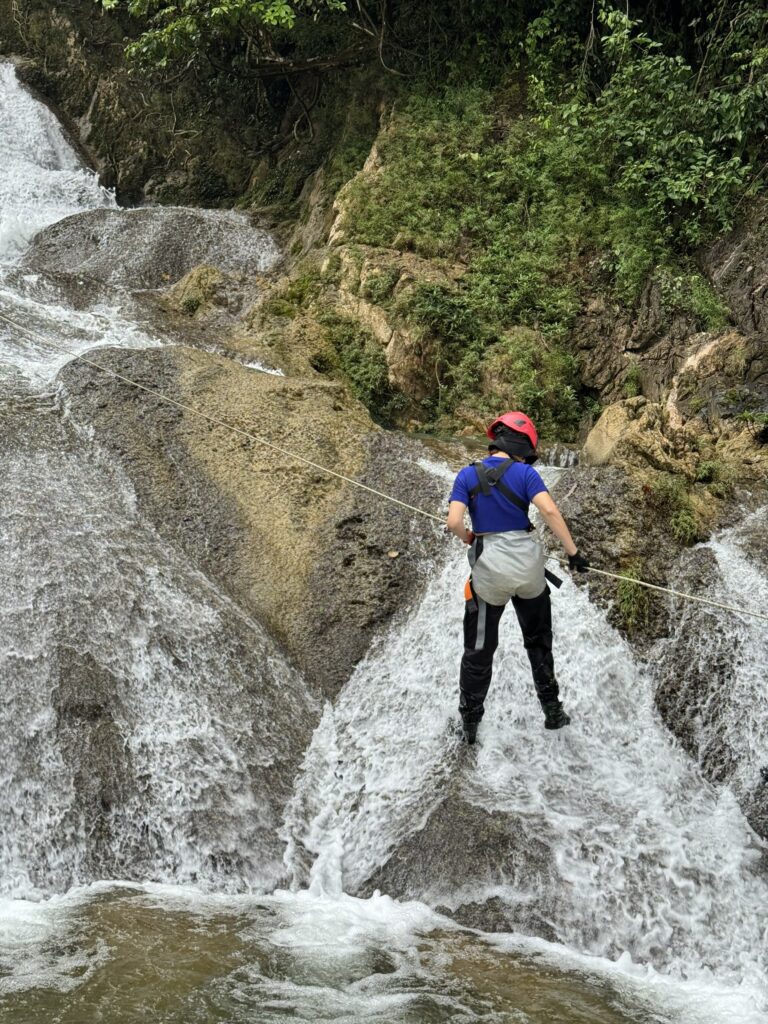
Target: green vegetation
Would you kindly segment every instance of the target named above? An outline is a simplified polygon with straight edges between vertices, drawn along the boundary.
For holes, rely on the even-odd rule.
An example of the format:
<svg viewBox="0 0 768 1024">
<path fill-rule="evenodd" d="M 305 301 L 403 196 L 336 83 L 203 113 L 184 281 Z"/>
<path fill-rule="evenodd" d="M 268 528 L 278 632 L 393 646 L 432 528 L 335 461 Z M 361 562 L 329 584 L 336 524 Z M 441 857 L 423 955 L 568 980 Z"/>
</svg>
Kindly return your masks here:
<svg viewBox="0 0 768 1024">
<path fill-rule="evenodd" d="M 706 483 L 710 483 L 716 480 L 721 471 L 721 465 L 718 461 L 712 460 L 705 460 L 698 464 L 695 479 L 697 482 Z"/>
<path fill-rule="evenodd" d="M 369 410 L 375 420 L 383 425 L 389 425 L 402 407 L 403 398 L 389 383 L 388 370 L 382 347 L 371 334 L 353 320 L 328 311 L 318 318 L 325 330 L 329 354 L 316 360 L 314 367 L 320 372 L 341 375 L 348 383 L 353 393 Z"/>
<path fill-rule="evenodd" d="M 682 478 L 668 474 L 662 474 L 652 484 L 649 491 L 649 500 L 657 512 L 666 519 L 671 534 L 680 543 L 687 546 L 701 539 L 701 529 L 698 522 L 687 486 Z"/>
<path fill-rule="evenodd" d="M 345 11 L 345 0 L 209 0 L 99 0 L 106 11 L 122 7 L 146 26 L 138 40 L 128 46 L 128 55 L 154 66 L 164 67 L 176 60 L 208 59 L 221 47 L 249 39 L 254 43 L 266 29 L 294 29 L 300 15 L 314 17 L 322 11 Z"/>
<path fill-rule="evenodd" d="M 625 398 L 631 398 L 636 397 L 642 393 L 642 374 L 640 368 L 637 364 L 632 364 L 627 371 L 622 387 L 622 393 Z"/>
<path fill-rule="evenodd" d="M 393 291 L 401 276 L 400 270 L 396 267 L 382 269 L 368 275 L 361 289 L 362 296 L 379 305 L 385 305 L 391 297 Z"/>
<path fill-rule="evenodd" d="M 637 625 L 647 625 L 650 617 L 652 603 L 651 592 L 646 588 L 632 581 L 643 578 L 642 564 L 637 559 L 621 569 L 621 575 L 628 578 L 619 581 L 617 587 L 617 606 L 620 618 L 627 630 L 632 631 Z"/>
<path fill-rule="evenodd" d="M 732 226 L 734 210 L 757 183 L 768 92 L 768 50 L 754 41 L 765 37 L 768 18 L 755 4 L 735 5 L 727 39 L 714 19 L 701 12 L 692 39 L 704 62 L 697 68 L 674 51 L 671 25 L 663 27 L 663 44 L 650 37 L 641 21 L 606 3 L 599 4 L 588 42 L 581 37 L 580 4 L 554 3 L 520 30 L 523 75 L 491 83 L 477 75 L 472 84 L 422 83 L 401 100 L 379 142 L 380 173 L 356 178 L 346 189 L 347 231 L 359 243 L 413 251 L 425 257 L 467 266 L 457 290 L 424 288 L 402 312 L 407 322 L 429 332 L 438 344 L 438 413 L 469 403 L 480 412 L 470 393 L 486 357 L 512 329 L 525 327 L 539 332 L 544 351 L 535 359 L 527 347 L 517 353 L 520 376 L 513 389 L 534 415 L 545 415 L 544 433 L 570 436 L 587 403 L 568 361 L 568 339 L 585 295 L 597 287 L 611 289 L 617 303 L 632 308 L 649 282 L 656 281 L 664 310 L 689 317 L 695 329 L 720 330 L 729 322 L 729 311 L 695 267 L 694 252 L 705 239 Z M 636 370 L 624 382 L 627 397 L 641 393 Z M 691 531 L 689 519 L 679 516 L 674 527 L 682 537 Z M 575 81 L 573 64 L 577 54 L 582 65 Z"/>
<path fill-rule="evenodd" d="M 465 411 L 470 417 L 489 412 L 492 405 L 521 404 L 540 421 L 544 436 L 572 437 L 594 397 L 582 392 L 571 344 L 578 314 L 589 294 L 606 293 L 628 320 L 645 293 L 659 300 L 664 314 L 686 316 L 694 329 L 719 331 L 729 323 L 729 311 L 701 275 L 695 258 L 702 244 L 732 226 L 746 202 L 764 186 L 768 145 L 768 10 L 760 0 L 682 0 L 671 7 L 647 0 L 629 6 L 616 0 L 520 0 L 502 5 L 492 0 L 403 0 L 397 4 L 369 0 L 100 0 L 105 8 L 127 11 L 136 30 L 128 51 L 139 63 L 166 74 L 207 76 L 230 92 L 238 88 L 293 112 L 296 146 L 248 192 L 248 202 L 284 208 L 296 200 L 308 175 L 324 161 L 327 189 L 345 183 L 346 235 L 351 242 L 409 252 L 463 269 L 456 287 L 422 283 L 393 297 L 395 278 L 388 272 L 368 278 L 361 288 L 366 299 L 394 307 L 401 324 L 421 338 L 433 385 L 422 415 L 433 423 Z M 376 97 L 359 119 L 321 115 L 328 81 L 340 93 L 341 69 L 361 67 L 387 116 L 378 144 L 380 165 L 374 173 L 358 176 L 378 122 Z M 680 507 L 670 514 L 670 528 L 684 542 L 695 536 L 695 517 Z M 363 353 L 356 372 L 360 394 L 382 395 Z M 626 396 L 640 394 L 641 379 L 631 370 L 623 383 Z M 315 129 L 318 116 L 333 137 Z"/>
<path fill-rule="evenodd" d="M 753 436 L 759 443 L 764 444 L 768 443 L 768 413 L 759 413 L 752 411 L 744 411 L 736 418 L 746 424 Z"/>
<path fill-rule="evenodd" d="M 693 544 L 698 538 L 699 529 L 695 515 L 691 507 L 686 507 L 679 509 L 673 513 L 669 522 L 671 533 L 679 543 L 687 546 Z"/>
<path fill-rule="evenodd" d="M 689 316 L 698 328 L 714 332 L 724 329 L 730 321 L 730 314 L 727 307 L 699 272 L 673 274 L 669 269 L 665 269 L 657 273 L 656 278 L 660 286 L 662 300 L 665 310 L 672 315 L 677 313 Z"/>
<path fill-rule="evenodd" d="M 720 460 L 716 459 L 702 460 L 697 467 L 695 478 L 696 482 L 705 484 L 712 495 L 718 498 L 725 499 L 733 496 L 734 488 L 734 477 L 733 470 Z"/>
<path fill-rule="evenodd" d="M 291 279 L 282 289 L 269 296 L 263 303 L 261 309 L 268 315 L 293 319 L 317 297 L 322 287 L 322 280 L 321 276 L 316 268 L 309 268 Z"/>
</svg>

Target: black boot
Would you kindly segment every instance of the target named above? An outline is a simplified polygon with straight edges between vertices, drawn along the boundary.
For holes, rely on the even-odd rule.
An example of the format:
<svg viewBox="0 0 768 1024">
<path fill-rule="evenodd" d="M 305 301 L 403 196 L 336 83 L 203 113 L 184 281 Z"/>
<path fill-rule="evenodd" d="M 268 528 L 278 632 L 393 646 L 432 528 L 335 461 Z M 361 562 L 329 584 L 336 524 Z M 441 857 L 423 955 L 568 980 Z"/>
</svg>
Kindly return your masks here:
<svg viewBox="0 0 768 1024">
<path fill-rule="evenodd" d="M 463 737 L 467 744 L 471 745 L 475 744 L 476 740 L 478 725 L 478 721 L 462 722 Z"/>
<path fill-rule="evenodd" d="M 563 708 L 562 704 L 559 700 L 555 700 L 542 704 L 545 716 L 545 729 L 552 730 L 556 730 L 570 724 L 570 718 Z"/>
</svg>

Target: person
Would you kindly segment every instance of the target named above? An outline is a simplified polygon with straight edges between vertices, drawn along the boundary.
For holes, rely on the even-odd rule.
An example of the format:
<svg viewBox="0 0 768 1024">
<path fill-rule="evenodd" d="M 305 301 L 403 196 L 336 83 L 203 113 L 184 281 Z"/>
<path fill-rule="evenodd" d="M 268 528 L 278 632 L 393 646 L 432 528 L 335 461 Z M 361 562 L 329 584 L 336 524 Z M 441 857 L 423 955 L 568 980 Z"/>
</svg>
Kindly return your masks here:
<svg viewBox="0 0 768 1024">
<path fill-rule="evenodd" d="M 465 587 L 464 648 L 460 671 L 460 711 L 466 742 L 474 744 L 491 679 L 493 658 L 498 642 L 499 623 L 507 602 L 512 600 L 531 667 L 535 689 L 545 715 L 545 729 L 560 729 L 571 722 L 561 703 L 553 661 L 550 592 L 546 582 L 544 552 L 527 515 L 531 501 L 564 548 L 571 570 L 586 571 L 590 563 L 581 555 L 562 516 L 538 472 L 532 467 L 537 458 L 538 435 L 534 424 L 524 413 L 513 411 L 499 416 L 487 429 L 489 456 L 459 471 L 450 494 L 447 529 L 469 546 L 470 577 Z M 465 527 L 465 512 L 469 510 L 472 530 Z"/>
</svg>

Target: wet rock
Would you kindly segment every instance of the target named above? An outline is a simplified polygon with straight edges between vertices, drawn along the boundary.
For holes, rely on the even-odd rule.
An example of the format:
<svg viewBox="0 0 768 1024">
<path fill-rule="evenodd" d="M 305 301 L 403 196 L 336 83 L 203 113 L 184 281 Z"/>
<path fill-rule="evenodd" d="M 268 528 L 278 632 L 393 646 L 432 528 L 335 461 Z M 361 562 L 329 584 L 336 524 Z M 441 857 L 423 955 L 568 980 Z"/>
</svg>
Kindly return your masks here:
<svg viewBox="0 0 768 1024">
<path fill-rule="evenodd" d="M 768 837 L 768 772 L 762 762 L 760 710 L 761 673 L 764 667 L 744 661 L 745 630 L 753 627 L 718 607 L 684 603 L 678 608 L 676 629 L 668 639 L 653 649 L 658 681 L 654 700 L 664 721 L 711 782 L 727 785 L 737 798 L 750 824 L 760 836 Z M 682 555 L 674 568 L 679 588 L 687 593 L 717 600 L 724 591 L 721 567 L 712 549 L 700 548 Z M 765 571 L 766 516 L 752 515 L 728 538 L 754 558 Z M 720 598 L 750 607 L 748 588 L 739 599 Z"/>
<path fill-rule="evenodd" d="M 553 495 L 567 522 L 577 545 L 593 566 L 615 573 L 635 575 L 654 584 L 665 585 L 681 546 L 671 534 L 667 513 L 656 506 L 649 478 L 618 465 L 592 466 L 580 465 L 565 471 L 553 489 Z M 606 608 L 609 622 L 630 636 L 642 651 L 653 639 L 667 635 L 670 625 L 663 598 L 652 591 L 643 591 L 637 617 L 632 617 L 619 599 L 619 586 L 617 581 L 591 573 L 575 575 L 576 585 L 589 587 L 590 597 Z M 563 557 L 562 550 L 545 530 L 542 537 L 556 556 Z"/>
<path fill-rule="evenodd" d="M 52 5 L 44 0 L 25 0 L 23 14 L 12 4 L 0 4 L 0 50 L 25 56 L 20 68 L 21 78 L 44 96 L 86 152 L 89 163 L 97 168 L 105 184 L 117 188 L 120 202 L 192 202 L 213 207 L 241 196 L 253 165 L 253 152 L 261 140 L 248 122 L 253 113 L 253 94 L 233 89 L 221 104 L 212 104 L 209 87 L 184 74 L 159 87 L 147 77 L 126 67 L 125 43 L 137 26 L 119 10 L 104 12 L 87 4 L 71 3 Z"/>
<path fill-rule="evenodd" d="M 713 284 L 726 300 L 742 332 L 746 334 L 758 333 L 764 335 L 768 332 L 768 204 L 761 202 L 754 205 L 745 221 L 729 235 L 718 240 L 704 256 L 704 266 Z"/>
<path fill-rule="evenodd" d="M 697 624 L 692 636 L 689 624 L 684 620 L 668 642 L 661 663 L 655 701 L 666 724 L 687 750 L 700 761 L 708 777 L 719 782 L 727 781 L 734 767 L 734 756 L 718 725 L 721 709 L 719 696 L 729 677 L 739 640 L 730 628 L 730 621 L 713 609 L 707 609 L 695 615 Z M 712 552 L 705 549 L 686 553 L 677 564 L 678 578 L 685 581 L 685 591 L 696 593 L 707 590 L 719 577 L 716 560 Z M 706 629 L 708 655 L 704 662 L 691 653 L 696 643 L 695 635 L 702 628 Z"/>
<path fill-rule="evenodd" d="M 144 511 L 162 534 L 177 543 L 275 636 L 310 680 L 330 696 L 337 691 L 366 650 L 372 636 L 396 612 L 418 597 L 429 559 L 444 539 L 434 523 L 301 462 L 79 364 L 71 364 L 62 373 L 72 417 L 93 427 L 97 441 L 118 458 L 130 476 Z M 416 506 L 440 512 L 446 485 L 416 464 L 421 446 L 375 429 L 363 408 L 338 384 L 320 379 L 292 379 L 252 371 L 225 358 L 180 347 L 140 352 L 101 350 L 97 358 L 115 371 L 310 460 Z"/>
<path fill-rule="evenodd" d="M 553 889 L 551 876 L 554 870 L 550 848 L 536 835 L 528 832 L 525 821 L 497 810 L 488 811 L 474 803 L 456 787 L 451 787 L 445 798 L 429 816 L 423 827 L 401 842 L 390 858 L 362 887 L 361 895 L 369 895 L 377 889 L 405 898 L 425 901 L 465 926 L 491 931 L 519 931 L 553 940 L 556 932 L 548 921 L 551 911 L 545 895 Z M 497 895 L 500 888 L 506 893 L 504 897 Z"/>
<path fill-rule="evenodd" d="M 37 235 L 24 258 L 24 266 L 30 270 L 135 289 L 153 289 L 168 286 L 202 263 L 214 264 L 218 271 L 251 274 L 265 271 L 278 261 L 279 252 L 270 235 L 254 227 L 247 216 L 236 212 L 167 208 L 145 208 L 132 210 L 101 209 L 71 216 L 48 227 Z"/>
<path fill-rule="evenodd" d="M 747 798 L 743 807 L 746 817 L 758 835 L 768 840 L 768 776 L 768 769 L 765 774 L 756 778 L 754 788 Z"/>
<path fill-rule="evenodd" d="M 62 647 L 59 657 L 59 684 L 53 695 L 53 704 L 58 720 L 58 735 L 66 761 L 72 771 L 72 784 L 76 799 L 70 812 L 73 832 L 77 833 L 81 822 L 87 823 L 89 840 L 84 849 L 85 862 L 82 866 L 88 877 L 97 878 L 114 870 L 115 812 L 129 799 L 133 783 L 133 773 L 125 737 L 113 718 L 119 711 L 120 683 L 89 654 Z"/>
<path fill-rule="evenodd" d="M 768 575 L 768 513 L 761 516 L 753 516 L 741 525 L 736 536 L 737 543 L 751 560 Z"/>
</svg>

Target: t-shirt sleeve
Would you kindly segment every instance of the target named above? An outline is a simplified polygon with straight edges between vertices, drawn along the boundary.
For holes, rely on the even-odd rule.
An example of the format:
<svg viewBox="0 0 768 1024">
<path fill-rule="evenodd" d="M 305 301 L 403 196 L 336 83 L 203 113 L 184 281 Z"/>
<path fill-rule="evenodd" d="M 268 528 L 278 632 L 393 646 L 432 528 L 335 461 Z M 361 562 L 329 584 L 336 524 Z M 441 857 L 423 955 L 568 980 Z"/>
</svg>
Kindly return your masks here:
<svg viewBox="0 0 768 1024">
<path fill-rule="evenodd" d="M 526 497 L 529 502 L 537 495 L 548 490 L 543 480 L 538 472 L 531 466 L 527 466 L 525 478 Z"/>
<path fill-rule="evenodd" d="M 468 480 L 468 475 L 469 469 L 465 466 L 456 477 L 453 486 L 449 499 L 449 501 L 460 501 L 469 507 L 470 499 L 470 488 Z"/>
</svg>

